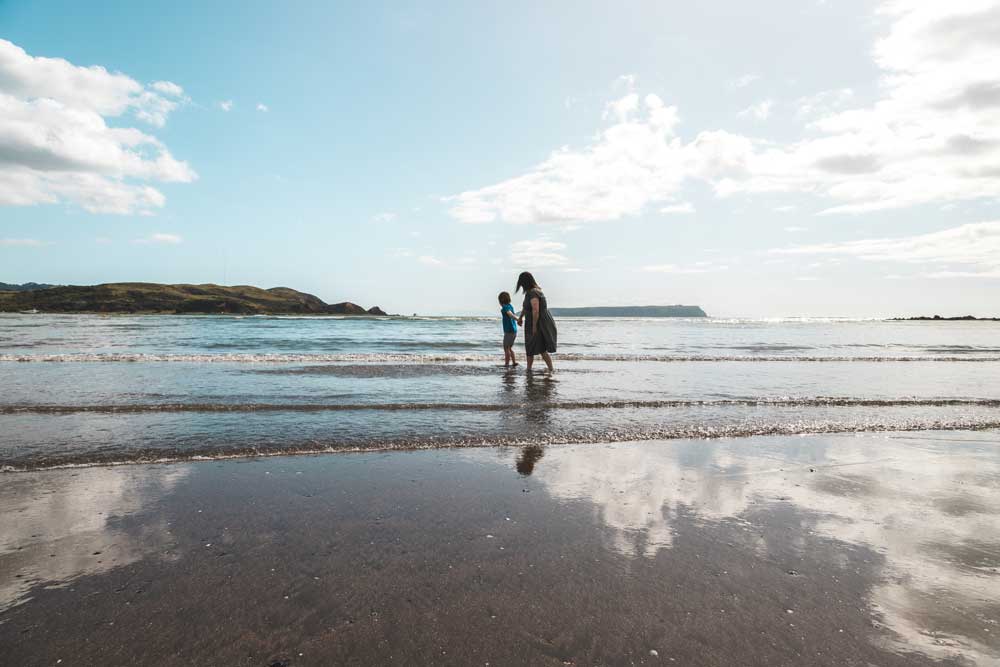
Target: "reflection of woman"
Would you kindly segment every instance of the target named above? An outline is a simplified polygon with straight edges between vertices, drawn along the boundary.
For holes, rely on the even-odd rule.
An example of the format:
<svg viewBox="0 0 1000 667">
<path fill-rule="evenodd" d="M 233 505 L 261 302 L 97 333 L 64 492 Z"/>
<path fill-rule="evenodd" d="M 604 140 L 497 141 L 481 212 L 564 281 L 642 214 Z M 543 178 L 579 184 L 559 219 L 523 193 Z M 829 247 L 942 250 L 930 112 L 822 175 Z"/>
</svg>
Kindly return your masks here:
<svg viewBox="0 0 1000 667">
<path fill-rule="evenodd" d="M 534 469 L 535 464 L 541 459 L 544 454 L 542 447 L 537 445 L 530 445 L 523 448 L 520 455 L 516 460 L 515 467 L 518 473 L 524 476 L 530 476 Z"/>
<path fill-rule="evenodd" d="M 530 272 L 522 272 L 518 278 L 516 291 L 524 291 L 525 296 L 519 324 L 523 324 L 525 335 L 526 370 L 531 371 L 534 356 L 540 353 L 550 373 L 554 370 L 552 360 L 549 355 L 556 352 L 557 332 L 554 320 L 548 309 L 546 297 Z"/>
</svg>

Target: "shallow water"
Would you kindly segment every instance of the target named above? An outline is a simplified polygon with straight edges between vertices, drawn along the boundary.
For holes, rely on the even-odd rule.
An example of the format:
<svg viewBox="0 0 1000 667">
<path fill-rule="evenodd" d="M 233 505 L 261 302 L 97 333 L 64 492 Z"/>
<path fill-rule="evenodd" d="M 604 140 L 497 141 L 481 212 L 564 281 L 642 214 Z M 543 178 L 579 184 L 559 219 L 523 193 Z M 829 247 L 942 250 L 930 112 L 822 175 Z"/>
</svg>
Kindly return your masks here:
<svg viewBox="0 0 1000 667">
<path fill-rule="evenodd" d="M 82 464 L 352 449 L 601 441 L 815 432 L 996 428 L 1000 423 L 1000 322 L 892 322 L 867 320 L 559 319 L 560 345 L 555 378 L 499 367 L 499 322 L 493 318 L 392 318 L 0 315 L 0 466 L 10 470 Z"/>
</svg>

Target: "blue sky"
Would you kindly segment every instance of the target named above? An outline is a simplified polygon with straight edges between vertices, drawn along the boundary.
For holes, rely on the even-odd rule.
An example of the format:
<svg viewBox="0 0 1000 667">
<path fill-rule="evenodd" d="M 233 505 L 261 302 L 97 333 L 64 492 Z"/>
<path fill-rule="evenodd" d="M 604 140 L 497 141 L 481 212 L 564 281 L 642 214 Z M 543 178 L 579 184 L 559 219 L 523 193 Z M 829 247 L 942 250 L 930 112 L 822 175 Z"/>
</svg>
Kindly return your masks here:
<svg viewBox="0 0 1000 667">
<path fill-rule="evenodd" d="M 491 313 L 498 290 L 511 290 L 518 271 L 533 270 L 555 305 L 697 303 L 716 315 L 791 315 L 996 314 L 1000 284 L 1000 77 L 998 73 L 1000 1 L 930 3 L 904 0 L 824 2 L 789 1 L 752 3 L 585 3 L 240 3 L 158 3 L 0 2 L 0 281 L 75 283 L 138 281 L 281 285 L 396 312 Z"/>
</svg>

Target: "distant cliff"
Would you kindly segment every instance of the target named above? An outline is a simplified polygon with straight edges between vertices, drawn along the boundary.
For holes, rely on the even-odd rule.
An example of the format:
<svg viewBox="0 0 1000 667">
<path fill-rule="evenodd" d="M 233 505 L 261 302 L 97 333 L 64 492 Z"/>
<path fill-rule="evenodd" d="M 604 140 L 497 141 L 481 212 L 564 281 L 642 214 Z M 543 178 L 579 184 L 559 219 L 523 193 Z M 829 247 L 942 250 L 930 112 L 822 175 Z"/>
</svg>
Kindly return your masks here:
<svg viewBox="0 0 1000 667">
<path fill-rule="evenodd" d="M 0 312 L 14 312 L 26 310 L 37 310 L 41 312 L 75 313 L 165 313 L 242 314 L 303 314 L 386 315 L 378 306 L 367 310 L 356 304 L 348 302 L 327 304 L 316 296 L 283 287 L 264 289 L 252 286 L 221 286 L 212 284 L 192 285 L 184 284 L 172 285 L 149 283 L 110 283 L 92 286 L 63 286 L 27 291 L 0 291 Z"/>
<path fill-rule="evenodd" d="M 551 308 L 550 312 L 555 316 L 574 317 L 707 317 L 706 313 L 698 306 L 672 305 L 670 306 L 623 306 L 601 307 L 561 308 Z"/>
</svg>

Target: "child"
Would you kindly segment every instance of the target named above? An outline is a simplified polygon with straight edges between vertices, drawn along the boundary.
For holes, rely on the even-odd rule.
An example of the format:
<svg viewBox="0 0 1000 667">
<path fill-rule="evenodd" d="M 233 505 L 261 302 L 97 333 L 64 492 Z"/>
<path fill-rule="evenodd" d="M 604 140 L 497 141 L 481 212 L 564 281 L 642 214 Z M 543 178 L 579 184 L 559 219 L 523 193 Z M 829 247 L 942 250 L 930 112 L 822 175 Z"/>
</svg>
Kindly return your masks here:
<svg viewBox="0 0 1000 667">
<path fill-rule="evenodd" d="M 511 297 L 509 293 L 505 291 L 498 294 L 498 299 L 501 306 L 501 315 L 504 335 L 503 342 L 505 367 L 514 366 L 518 365 L 515 358 L 513 347 L 517 333 L 517 317 L 511 302 Z"/>
</svg>

